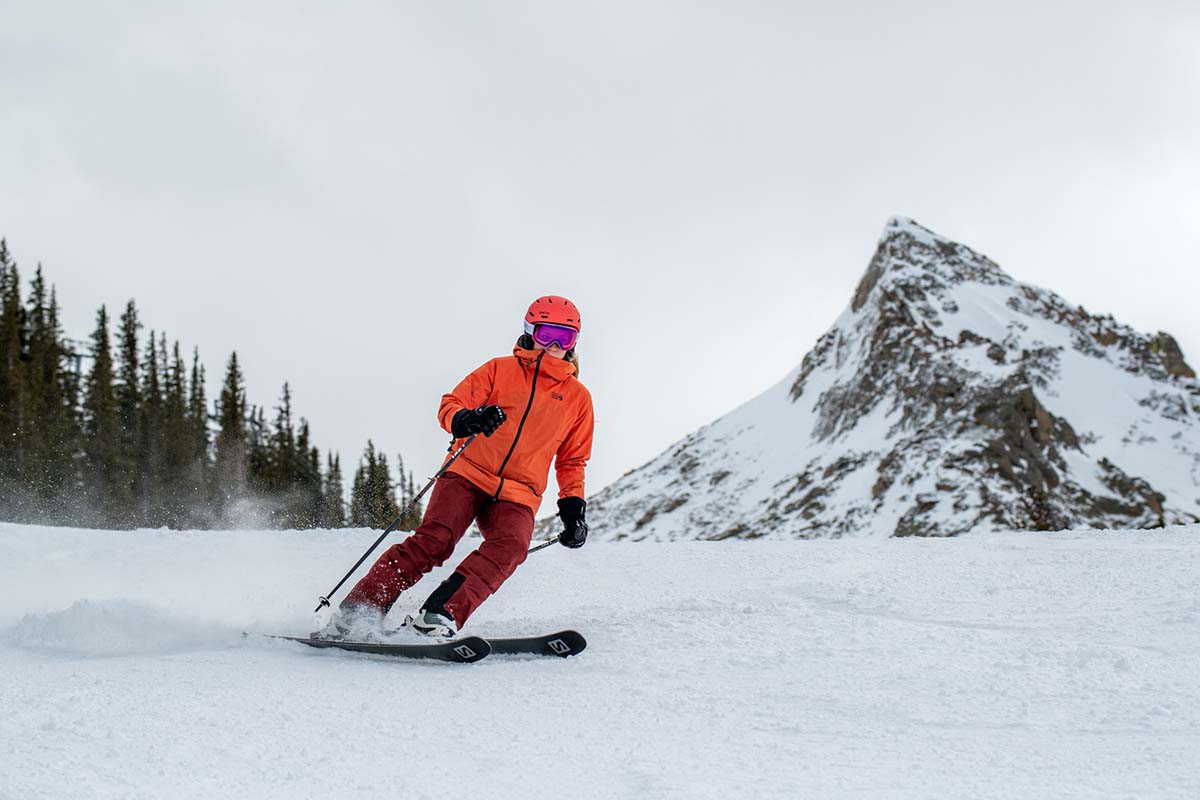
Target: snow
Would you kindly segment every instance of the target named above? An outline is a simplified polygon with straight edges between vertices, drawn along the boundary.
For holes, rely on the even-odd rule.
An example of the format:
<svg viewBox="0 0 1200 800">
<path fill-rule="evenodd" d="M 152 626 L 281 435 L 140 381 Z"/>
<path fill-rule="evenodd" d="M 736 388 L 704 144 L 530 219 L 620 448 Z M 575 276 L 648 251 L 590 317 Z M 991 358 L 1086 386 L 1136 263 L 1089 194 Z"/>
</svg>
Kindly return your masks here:
<svg viewBox="0 0 1200 800">
<path fill-rule="evenodd" d="M 939 243 L 948 241 L 926 228 L 917 223 L 913 219 L 899 215 L 894 215 L 888 219 L 880 241 L 886 240 L 889 236 L 899 233 L 907 233 L 916 240 L 928 246 L 935 246 Z"/>
<path fill-rule="evenodd" d="M 986 534 L 945 540 L 860 538 L 829 541 L 597 542 L 577 551 L 554 548 L 535 554 L 471 622 L 475 634 L 521 634 L 575 626 L 590 639 L 587 652 L 565 661 L 494 657 L 468 667 L 320 651 L 241 635 L 241 631 L 304 633 L 316 601 L 374 539 L 374 532 L 106 532 L 0 525 L 0 777 L 2 800 L 49 798 L 428 798 L 467 795 L 493 798 L 1118 797 L 1195 798 L 1200 788 L 1200 529 Z M 397 614 L 417 604 L 439 573 L 401 601 Z"/>
<path fill-rule="evenodd" d="M 953 342 L 958 342 L 963 330 L 997 343 L 1004 342 L 1009 335 L 1016 332 L 1011 329 L 1013 313 L 1005 304 L 1015 294 L 1012 286 L 975 283 L 967 283 L 956 287 L 951 299 L 957 310 L 953 312 L 943 312 L 939 317 L 942 325 L 936 329 L 938 335 Z"/>
</svg>

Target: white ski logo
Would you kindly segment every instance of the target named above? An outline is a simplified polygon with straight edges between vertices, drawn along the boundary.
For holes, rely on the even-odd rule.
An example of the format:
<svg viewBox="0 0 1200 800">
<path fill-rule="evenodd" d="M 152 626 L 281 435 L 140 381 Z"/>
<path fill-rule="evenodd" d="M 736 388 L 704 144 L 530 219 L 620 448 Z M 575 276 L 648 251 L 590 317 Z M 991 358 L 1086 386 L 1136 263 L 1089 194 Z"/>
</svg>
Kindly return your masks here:
<svg viewBox="0 0 1200 800">
<path fill-rule="evenodd" d="M 454 648 L 454 652 L 461 657 L 465 659 L 475 658 L 476 653 L 470 646 L 463 644 L 464 645 L 459 645 Z"/>
<path fill-rule="evenodd" d="M 548 645 L 553 652 L 558 655 L 562 655 L 567 653 L 572 649 L 569 645 L 561 639 L 555 639 L 548 642 Z"/>
</svg>

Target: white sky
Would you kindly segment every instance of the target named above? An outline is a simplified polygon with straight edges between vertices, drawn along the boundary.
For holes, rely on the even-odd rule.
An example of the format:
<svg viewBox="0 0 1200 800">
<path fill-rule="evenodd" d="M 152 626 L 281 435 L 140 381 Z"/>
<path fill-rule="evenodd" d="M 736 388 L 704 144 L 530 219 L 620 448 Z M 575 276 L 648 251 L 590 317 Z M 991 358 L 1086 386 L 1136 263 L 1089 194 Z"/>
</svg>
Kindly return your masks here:
<svg viewBox="0 0 1200 800">
<path fill-rule="evenodd" d="M 1192 2 L 1086 3 L 501 3 L 60 4 L 0 2 L 0 228 L 28 278 L 39 260 L 58 289 L 68 334 L 85 339 L 103 302 L 116 314 L 135 297 L 147 325 L 202 351 L 214 397 L 230 350 L 239 350 L 251 402 L 273 406 L 286 379 L 321 448 L 340 449 L 347 481 L 369 436 L 393 457 L 401 450 L 421 483 L 439 463 L 448 440 L 434 419 L 439 397 L 471 368 L 512 348 L 527 303 L 541 293 L 567 294 L 584 313 L 583 377 L 597 404 L 597 441 L 588 484 L 594 492 L 775 382 L 797 363 L 848 302 L 888 216 L 900 213 L 987 254 L 1013 275 L 1141 329 L 1174 333 L 1194 367 L 1200 357 L 1200 5 Z"/>
</svg>

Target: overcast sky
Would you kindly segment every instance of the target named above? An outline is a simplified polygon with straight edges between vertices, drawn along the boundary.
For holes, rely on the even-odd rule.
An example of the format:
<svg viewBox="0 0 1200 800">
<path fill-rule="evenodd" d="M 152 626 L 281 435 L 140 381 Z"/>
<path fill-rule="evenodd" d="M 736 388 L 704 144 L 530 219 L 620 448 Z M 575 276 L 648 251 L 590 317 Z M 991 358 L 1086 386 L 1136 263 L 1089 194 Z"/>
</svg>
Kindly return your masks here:
<svg viewBox="0 0 1200 800">
<path fill-rule="evenodd" d="M 1200 368 L 1200 4 L 1193 2 L 1081 3 L 452 2 L 404 3 L 17 3 L 0 0 L 0 228 L 28 278 L 39 261 L 57 287 L 69 335 L 86 339 L 101 303 L 116 314 L 135 297 L 146 325 L 201 351 L 214 397 L 230 350 L 244 362 L 249 401 L 274 407 L 285 379 L 320 448 L 341 450 L 347 482 L 369 436 L 390 455 L 401 451 L 421 482 L 438 466 L 448 440 L 434 418 L 440 397 L 474 366 L 510 351 L 529 301 L 544 293 L 569 295 L 583 312 L 582 377 L 594 396 L 598 426 L 588 488 L 593 492 L 774 383 L 797 363 L 848 303 L 888 217 L 900 213 L 989 255 L 1012 275 L 1146 331 L 1167 330 Z"/>
</svg>

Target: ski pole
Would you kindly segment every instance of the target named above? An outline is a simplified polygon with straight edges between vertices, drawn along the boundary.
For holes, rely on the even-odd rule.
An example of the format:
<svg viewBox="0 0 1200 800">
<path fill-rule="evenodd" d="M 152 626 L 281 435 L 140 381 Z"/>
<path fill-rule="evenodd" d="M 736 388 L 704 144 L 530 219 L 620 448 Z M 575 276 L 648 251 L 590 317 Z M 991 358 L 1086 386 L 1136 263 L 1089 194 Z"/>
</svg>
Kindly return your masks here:
<svg viewBox="0 0 1200 800">
<path fill-rule="evenodd" d="M 401 522 L 408 513 L 462 453 L 475 439 L 478 434 L 472 434 L 444 464 L 425 486 L 410 502 L 394 521 L 388 527 L 328 594 L 319 598 L 319 603 L 314 612 L 315 613 L 330 605 L 329 597 L 335 594 L 340 588 L 362 564 L 379 545 Z"/>
<path fill-rule="evenodd" d="M 554 544 L 558 543 L 557 537 L 542 542 L 532 547 L 527 552 L 531 554 Z"/>
</svg>

